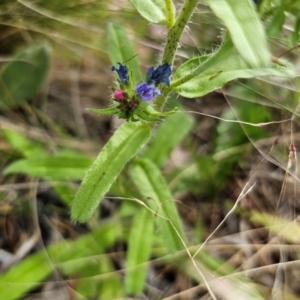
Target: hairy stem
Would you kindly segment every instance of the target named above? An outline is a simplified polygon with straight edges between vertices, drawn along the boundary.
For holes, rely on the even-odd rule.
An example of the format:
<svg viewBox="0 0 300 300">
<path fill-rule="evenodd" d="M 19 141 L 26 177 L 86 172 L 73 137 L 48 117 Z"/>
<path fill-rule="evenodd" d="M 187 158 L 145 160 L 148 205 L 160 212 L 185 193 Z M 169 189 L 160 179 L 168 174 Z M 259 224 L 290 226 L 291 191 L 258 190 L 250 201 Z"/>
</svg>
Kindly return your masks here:
<svg viewBox="0 0 300 300">
<path fill-rule="evenodd" d="M 177 48 L 181 37 L 185 27 L 189 21 L 198 2 L 198 0 L 185 0 L 185 1 L 181 8 L 180 12 L 175 21 L 174 25 L 169 29 L 168 33 L 167 40 L 164 50 L 162 62 L 166 62 L 172 67 Z M 162 94 L 156 98 L 155 103 L 156 109 L 160 111 L 163 109 L 167 96 L 170 91 L 170 88 L 162 87 Z M 168 1 L 166 0 L 166 4 Z"/>
<path fill-rule="evenodd" d="M 194 10 L 197 5 L 198 1 L 199 0 L 186 0 L 183 5 L 179 14 L 172 28 L 169 30 L 165 47 L 162 61 L 167 63 L 171 65 L 172 66 L 175 55 L 179 41 L 181 37 L 185 27 L 189 21 Z"/>
<path fill-rule="evenodd" d="M 173 24 L 174 26 L 175 18 L 175 11 L 174 6 L 172 0 L 165 0 L 165 3 L 167 11 L 167 15 L 168 17 L 167 22 L 168 28 L 172 28 Z"/>
</svg>

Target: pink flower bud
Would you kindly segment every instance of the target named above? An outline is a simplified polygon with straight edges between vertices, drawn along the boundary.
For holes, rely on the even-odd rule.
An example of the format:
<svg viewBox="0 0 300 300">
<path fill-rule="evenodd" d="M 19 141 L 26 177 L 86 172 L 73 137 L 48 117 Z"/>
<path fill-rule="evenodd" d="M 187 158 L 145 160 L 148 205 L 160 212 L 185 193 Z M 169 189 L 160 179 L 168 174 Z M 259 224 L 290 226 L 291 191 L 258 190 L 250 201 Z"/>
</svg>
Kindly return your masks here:
<svg viewBox="0 0 300 300">
<path fill-rule="evenodd" d="M 115 100 L 117 101 L 121 101 L 126 100 L 126 98 L 125 91 L 123 90 L 115 90 L 113 95 Z"/>
</svg>

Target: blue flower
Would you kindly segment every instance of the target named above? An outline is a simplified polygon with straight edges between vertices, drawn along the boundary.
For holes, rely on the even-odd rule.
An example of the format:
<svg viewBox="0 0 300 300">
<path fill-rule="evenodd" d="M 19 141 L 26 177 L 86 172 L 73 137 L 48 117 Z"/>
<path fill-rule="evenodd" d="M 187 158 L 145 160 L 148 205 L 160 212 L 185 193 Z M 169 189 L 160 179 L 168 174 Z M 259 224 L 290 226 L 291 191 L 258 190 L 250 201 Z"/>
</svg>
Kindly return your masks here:
<svg viewBox="0 0 300 300">
<path fill-rule="evenodd" d="M 171 69 L 169 64 L 167 63 L 165 63 L 156 68 L 152 67 L 151 67 L 148 69 L 147 76 L 146 80 L 148 84 L 153 84 L 156 86 L 160 83 L 165 83 L 168 87 L 170 84 L 169 78 L 171 74 Z"/>
<path fill-rule="evenodd" d="M 119 62 L 116 63 L 119 64 L 119 68 L 117 68 L 114 66 L 111 67 L 112 72 L 113 71 L 116 71 L 118 74 L 119 78 L 122 83 L 127 84 L 129 80 L 129 76 L 128 71 L 126 65 L 124 65 Z"/>
<path fill-rule="evenodd" d="M 161 93 L 159 89 L 156 89 L 154 85 L 149 85 L 145 82 L 142 82 L 136 86 L 136 92 L 143 100 L 147 101 L 151 101 L 156 95 L 160 95 Z"/>
</svg>

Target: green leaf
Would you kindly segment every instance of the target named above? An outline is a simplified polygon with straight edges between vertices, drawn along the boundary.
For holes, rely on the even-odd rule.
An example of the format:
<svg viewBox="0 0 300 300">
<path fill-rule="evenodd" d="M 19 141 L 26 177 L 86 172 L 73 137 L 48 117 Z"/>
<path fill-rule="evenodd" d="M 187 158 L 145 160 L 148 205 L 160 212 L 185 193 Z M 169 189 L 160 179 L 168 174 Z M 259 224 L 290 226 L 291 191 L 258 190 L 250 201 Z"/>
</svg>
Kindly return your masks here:
<svg viewBox="0 0 300 300">
<path fill-rule="evenodd" d="M 48 73 L 50 62 L 49 48 L 44 45 L 40 46 L 36 46 L 24 49 L 16 55 L 12 61 L 4 65 L 0 72 L 0 108 L 13 107 L 20 105 L 23 102 L 34 96 L 44 82 Z"/>
<path fill-rule="evenodd" d="M 299 244 L 299 240 L 300 228 L 299 224 L 287 219 L 275 217 L 275 216 L 267 213 L 263 213 L 255 211 L 250 212 L 250 220 L 254 223 L 264 226 L 268 228 L 271 228 L 272 232 L 277 233 L 278 235 L 289 243 L 294 244 Z"/>
<path fill-rule="evenodd" d="M 275 76 L 292 78 L 296 76 L 296 74 L 291 64 L 285 61 L 281 62 L 286 66 L 282 66 L 274 63 L 268 68 L 258 68 L 254 69 L 250 68 L 235 49 L 230 41 L 226 41 L 218 50 L 214 55 L 206 59 L 202 64 L 203 58 L 199 57 L 189 60 L 178 68 L 174 76 L 174 80 L 171 85 L 171 87 L 175 87 L 175 91 L 184 97 L 193 98 L 202 96 L 223 86 L 228 82 L 240 78 L 251 78 L 261 76 Z"/>
<path fill-rule="evenodd" d="M 1 276 L 0 277 L 0 299 L 11 300 L 18 299 L 22 296 L 28 291 L 39 285 L 42 280 L 49 276 L 54 268 L 46 253 L 44 251 L 33 255 L 23 261 L 13 268 L 12 268 Z"/>
<path fill-rule="evenodd" d="M 112 64 L 116 65 L 117 61 L 121 63 L 126 62 L 126 64 L 133 73 L 133 76 L 136 82 L 142 81 L 142 76 L 140 70 L 137 60 L 135 56 L 137 54 L 134 49 L 131 42 L 128 37 L 126 32 L 123 27 L 119 25 L 114 23 L 109 23 L 107 31 L 107 39 L 109 54 Z M 116 72 L 113 73 L 117 76 Z"/>
<path fill-rule="evenodd" d="M 165 181 L 158 168 L 148 159 L 141 159 L 136 161 L 131 169 L 131 176 L 136 186 L 145 199 L 148 199 L 147 204 L 151 209 L 164 217 L 156 216 L 156 220 L 159 227 L 158 230 L 162 237 L 166 247 L 169 251 L 173 253 L 176 251 L 183 249 L 183 245 L 180 239 L 183 235 L 182 226 L 175 203 Z"/>
<path fill-rule="evenodd" d="M 127 270 L 125 280 L 126 293 L 129 295 L 137 295 L 143 291 L 146 276 L 148 267 L 147 263 L 150 257 L 153 233 L 154 219 L 154 214 L 144 207 L 140 207 L 136 214 L 135 213 L 134 221 L 131 228 L 128 244 L 128 249 L 126 263 Z"/>
<path fill-rule="evenodd" d="M 32 142 L 34 141 L 30 140 L 19 133 L 13 130 L 6 129 L 2 129 L 2 133 L 7 142 L 14 148 L 22 153 L 23 156 L 27 157 L 34 156 L 35 158 L 38 156 L 45 155 L 46 153 L 41 144 L 37 142 Z"/>
<path fill-rule="evenodd" d="M 76 155 L 78 156 L 49 156 L 39 157 L 35 158 L 33 157 L 26 159 L 19 160 L 13 163 L 6 168 L 2 173 L 6 175 L 9 174 L 18 173 L 22 173 L 40 177 L 47 179 L 61 180 L 74 179 L 81 179 L 84 175 L 89 166 L 92 164 L 93 160 L 90 158 L 82 155 L 82 156 Z"/>
<path fill-rule="evenodd" d="M 266 66 L 270 64 L 271 56 L 268 49 L 264 29 L 255 10 L 255 8 L 252 2 L 248 0 L 206 0 L 209 5 L 216 15 L 218 17 L 222 20 L 229 31 L 235 46 L 244 60 L 253 66 Z"/>
<path fill-rule="evenodd" d="M 167 12 L 165 1 L 165 0 L 130 0 L 130 2 L 134 5 L 137 10 L 144 18 L 153 23 L 167 24 L 168 17 Z M 172 2 L 172 11 L 175 12 L 175 8 Z"/>
<path fill-rule="evenodd" d="M 26 293 L 45 281 L 49 277 L 53 271 L 58 271 L 57 267 L 67 275 L 72 275 L 78 271 L 83 270 L 89 267 L 91 261 L 95 265 L 95 256 L 104 252 L 104 249 L 112 245 L 120 235 L 121 229 L 118 223 L 114 222 L 110 222 L 90 234 L 84 236 L 74 241 L 63 241 L 47 247 L 47 249 L 29 256 L 20 262 L 0 276 L 0 299 L 11 300 L 23 299 Z M 100 286 L 100 279 L 102 284 L 106 280 L 111 280 L 111 277 L 107 277 L 103 280 L 99 278 L 96 285 Z M 76 279 L 86 281 L 86 277 L 81 273 L 76 273 L 82 277 Z M 111 271 L 113 277 L 115 274 L 112 269 Z M 105 269 L 102 273 L 106 273 Z"/>
<path fill-rule="evenodd" d="M 84 222 L 88 220 L 95 210 L 99 203 L 119 174 L 127 162 L 138 153 L 141 148 L 147 141 L 150 137 L 150 128 L 148 125 L 141 123 L 125 123 L 118 129 L 100 153 L 86 174 L 73 202 L 71 212 L 71 218 L 75 221 Z"/>
<path fill-rule="evenodd" d="M 285 20 L 285 15 L 284 10 L 281 6 L 280 8 L 276 10 L 274 16 L 273 14 L 272 19 L 270 22 L 267 26 L 267 32 L 268 36 L 273 37 L 277 37 L 281 33 L 283 25 Z"/>
<path fill-rule="evenodd" d="M 143 158 L 147 158 L 153 162 L 159 167 L 163 165 L 169 157 L 171 152 L 183 139 L 186 135 L 190 132 L 194 125 L 194 119 L 188 114 L 179 112 L 165 119 L 164 121 L 157 130 L 152 141 L 149 146 L 143 154 Z"/>
</svg>

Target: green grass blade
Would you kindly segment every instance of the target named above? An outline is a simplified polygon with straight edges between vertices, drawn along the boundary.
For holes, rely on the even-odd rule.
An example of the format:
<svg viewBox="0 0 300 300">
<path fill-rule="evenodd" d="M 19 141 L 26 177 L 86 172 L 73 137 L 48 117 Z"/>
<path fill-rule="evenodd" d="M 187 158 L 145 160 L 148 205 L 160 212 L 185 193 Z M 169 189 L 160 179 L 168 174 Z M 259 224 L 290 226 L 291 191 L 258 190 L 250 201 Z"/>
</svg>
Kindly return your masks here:
<svg viewBox="0 0 300 300">
<path fill-rule="evenodd" d="M 100 201 L 106 193 L 121 171 L 126 163 L 134 156 L 136 155 L 141 148 L 147 141 L 150 137 L 150 128 L 148 125 L 140 123 L 124 123 L 115 133 L 110 140 L 105 146 L 87 172 L 79 189 L 72 204 L 71 213 L 71 218 L 75 221 L 84 222 L 88 220 L 98 205 Z"/>
<path fill-rule="evenodd" d="M 31 140 L 25 137 L 16 131 L 8 129 L 2 129 L 1 132 L 6 141 L 10 144 L 11 148 L 12 147 L 23 155 L 23 156 L 28 157 L 32 156 L 37 157 L 41 155 L 45 155 L 46 153 L 47 152 L 43 149 L 43 145 L 40 143 Z"/>
<path fill-rule="evenodd" d="M 149 146 L 143 154 L 143 158 L 146 158 L 152 161 L 159 167 L 163 166 L 163 165 L 170 156 L 171 151 L 183 140 L 186 135 L 190 132 L 194 125 L 194 120 L 189 114 L 185 113 L 180 113 L 178 112 L 171 116 L 165 119 L 165 120 L 160 126 L 157 130 L 152 141 Z"/>
<path fill-rule="evenodd" d="M 23 261 L 13 268 L 12 268 L 0 277 L 0 299 L 11 300 L 17 299 L 21 299 L 20 297 L 25 295 L 27 291 L 28 291 L 39 285 L 42 280 L 49 276 L 54 268 L 53 264 L 47 259 L 47 255 L 44 251 L 31 256 Z"/>
<path fill-rule="evenodd" d="M 50 64 L 50 57 L 49 48 L 44 45 L 40 46 L 36 46 L 27 48 L 18 53 L 14 58 L 14 60 L 4 65 L 4 66 L 0 72 L 0 108 L 13 107 L 20 105 L 22 102 L 26 101 L 36 93 L 46 79 Z"/>
<path fill-rule="evenodd" d="M 81 179 L 84 175 L 86 171 L 93 161 L 94 160 L 90 158 L 85 156 L 57 156 L 55 157 L 46 155 L 42 157 L 23 159 L 17 161 L 8 166 L 3 172 L 4 175 L 18 173 L 28 174 L 46 179 L 62 180 Z"/>
<path fill-rule="evenodd" d="M 126 293 L 129 295 L 137 295 L 143 291 L 146 276 L 148 267 L 147 263 L 150 257 L 153 233 L 154 219 L 153 213 L 144 207 L 140 207 L 137 214 L 135 214 L 134 221 L 131 228 L 128 244 L 128 249 L 126 262 L 127 272 L 126 270 L 125 285 Z"/>
<path fill-rule="evenodd" d="M 136 186 L 144 198 L 148 199 L 147 204 L 151 209 L 167 219 L 157 216 L 156 220 L 159 227 L 159 231 L 168 250 L 173 253 L 183 249 L 183 245 L 178 235 L 179 234 L 183 239 L 183 231 L 181 221 L 175 204 L 172 196 L 161 173 L 154 163 L 147 159 L 140 159 L 134 163 L 130 173 L 133 180 Z"/>
<path fill-rule="evenodd" d="M 0 276 L 0 299 L 10 300 L 23 299 L 27 292 L 28 292 L 44 282 L 44 280 L 50 276 L 54 270 L 57 271 L 58 269 L 65 274 L 72 275 L 75 273 L 79 276 L 78 280 L 85 280 L 84 273 L 84 269 L 90 268 L 90 261 L 95 265 L 94 256 L 103 253 L 104 249 L 112 245 L 120 235 L 121 229 L 119 223 L 112 222 L 105 225 L 91 233 L 80 238 L 75 241 L 62 241 L 56 244 L 47 247 L 47 249 L 29 256 L 25 258 L 20 262 Z M 100 285 L 99 280 L 96 284 Z M 102 283 L 107 280 L 102 280 L 101 285 Z M 104 273 L 109 271 L 103 270 Z M 111 272 L 114 273 L 112 268 Z"/>
<path fill-rule="evenodd" d="M 137 54 L 134 49 L 131 42 L 128 37 L 126 32 L 123 27 L 119 25 L 114 23 L 109 23 L 107 31 L 107 40 L 110 59 L 113 65 L 116 65 L 117 61 L 121 63 L 127 61 L 126 64 L 132 71 L 136 83 L 142 80 L 142 76 L 140 70 L 136 57 L 133 57 Z M 113 73 L 117 76 L 116 72 Z"/>
<path fill-rule="evenodd" d="M 240 78 L 251 78 L 261 76 L 276 76 L 281 77 L 294 78 L 296 74 L 291 64 L 285 61 L 281 62 L 286 66 L 282 66 L 274 63 L 269 67 L 252 69 L 248 65 L 239 54 L 230 41 L 226 41 L 214 55 L 204 61 L 202 57 L 194 58 L 181 65 L 177 70 L 174 76 L 174 80 L 171 85 L 175 87 L 175 91 L 184 97 L 193 98 L 202 96 L 223 86 L 228 82 Z"/>
<path fill-rule="evenodd" d="M 276 233 L 279 236 L 286 241 L 291 244 L 299 244 L 300 228 L 299 224 L 287 219 L 276 217 L 274 215 L 266 213 L 262 213 L 257 211 L 253 211 L 251 212 L 250 213 L 250 218 L 253 223 L 258 224 L 266 227 L 267 228 L 271 228 L 272 232 Z"/>
<path fill-rule="evenodd" d="M 225 24 L 229 31 L 235 46 L 238 50 L 243 59 L 253 66 L 266 66 L 270 64 L 271 60 L 271 55 L 268 50 L 266 38 L 263 26 L 260 21 L 252 2 L 248 0 L 206 0 L 214 12 Z"/>
</svg>

